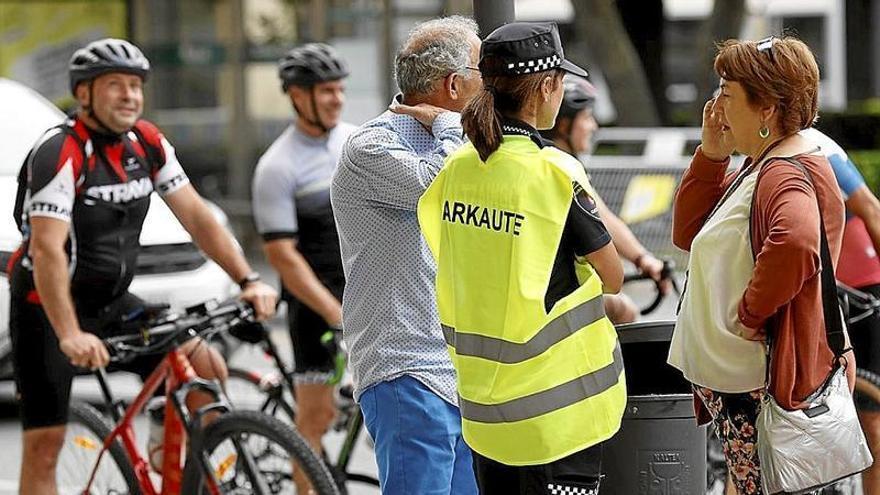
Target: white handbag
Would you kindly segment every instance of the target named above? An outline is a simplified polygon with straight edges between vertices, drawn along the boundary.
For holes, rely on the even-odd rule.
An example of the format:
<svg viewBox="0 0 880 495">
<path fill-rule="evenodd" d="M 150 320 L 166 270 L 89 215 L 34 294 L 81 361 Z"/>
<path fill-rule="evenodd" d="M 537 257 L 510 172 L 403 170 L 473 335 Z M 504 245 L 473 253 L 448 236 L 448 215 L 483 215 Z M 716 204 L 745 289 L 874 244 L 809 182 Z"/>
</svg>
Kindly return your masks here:
<svg viewBox="0 0 880 495">
<path fill-rule="evenodd" d="M 809 401 L 810 408 L 790 411 L 782 409 L 769 393 L 765 394 L 756 423 L 758 437 L 757 446 L 761 469 L 762 486 L 765 495 L 808 493 L 865 470 L 872 465 L 873 460 L 859 422 L 842 365 L 832 372 L 829 380 L 816 396 Z"/>
<path fill-rule="evenodd" d="M 806 399 L 807 408 L 789 411 L 781 407 L 767 390 L 756 421 L 758 454 L 761 468 L 762 489 L 765 495 L 788 494 L 806 494 L 867 469 L 874 463 L 860 424 L 846 378 L 843 354 L 851 349 L 845 349 L 845 337 L 830 254 L 820 208 L 821 244 L 820 248 L 823 308 L 828 343 L 835 356 L 834 367 L 823 385 Z M 802 170 L 812 184 L 810 173 L 796 160 L 786 159 Z M 770 361 L 768 356 L 768 381 Z"/>
</svg>

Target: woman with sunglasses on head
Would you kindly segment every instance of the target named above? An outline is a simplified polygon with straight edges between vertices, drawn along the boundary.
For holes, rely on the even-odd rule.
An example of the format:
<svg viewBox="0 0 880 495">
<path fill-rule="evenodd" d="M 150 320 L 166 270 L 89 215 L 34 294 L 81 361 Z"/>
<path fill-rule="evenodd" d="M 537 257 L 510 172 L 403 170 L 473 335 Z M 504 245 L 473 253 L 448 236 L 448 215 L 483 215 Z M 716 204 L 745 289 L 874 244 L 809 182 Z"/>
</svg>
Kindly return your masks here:
<svg viewBox="0 0 880 495">
<path fill-rule="evenodd" d="M 482 42 L 479 66 L 485 87 L 462 111 L 462 126 L 470 141 L 448 158 L 445 166 L 419 201 L 419 224 L 437 263 L 436 283 L 439 317 L 456 372 L 464 439 L 473 451 L 476 476 L 482 494 L 511 494 L 598 493 L 601 474 L 601 445 L 619 429 L 626 398 L 623 363 L 614 328 L 603 312 L 602 293 L 620 291 L 623 269 L 605 226 L 599 217 L 583 167 L 576 159 L 545 142 L 537 130 L 552 128 L 563 96 L 563 73 L 587 74 L 565 59 L 555 23 L 510 23 L 495 30 Z"/>
<path fill-rule="evenodd" d="M 770 38 L 758 42 L 729 40 L 719 45 L 714 67 L 720 78 L 720 93 L 703 107 L 702 142 L 684 176 L 674 204 L 673 242 L 690 253 L 689 279 L 667 359 L 693 384 L 698 419 L 714 422 L 723 444 L 730 475 L 738 494 L 762 494 L 755 423 L 768 377 L 770 394 L 784 410 L 804 408 L 806 398 L 824 383 L 835 360 L 826 338 L 820 271 L 821 223 L 834 265 L 840 253 L 844 215 L 844 205 L 830 165 L 817 146 L 797 133 L 812 126 L 817 114 L 819 71 L 813 55 L 804 43 L 792 37 Z M 741 169 L 727 174 L 730 156 L 735 151 L 748 156 Z M 846 352 L 850 388 L 854 380 L 852 352 Z M 766 340 L 772 339 L 769 374 L 767 370 Z M 809 176 L 788 160 L 799 162 Z"/>
</svg>

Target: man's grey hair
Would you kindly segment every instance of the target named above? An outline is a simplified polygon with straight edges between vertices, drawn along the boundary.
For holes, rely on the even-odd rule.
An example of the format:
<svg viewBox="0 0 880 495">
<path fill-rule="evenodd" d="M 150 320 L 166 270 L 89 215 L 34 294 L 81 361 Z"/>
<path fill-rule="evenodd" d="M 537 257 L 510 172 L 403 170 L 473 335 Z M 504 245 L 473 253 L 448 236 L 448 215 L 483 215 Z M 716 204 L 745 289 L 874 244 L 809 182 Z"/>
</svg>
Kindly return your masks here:
<svg viewBox="0 0 880 495">
<path fill-rule="evenodd" d="M 470 40 L 472 35 L 478 35 L 478 26 L 472 18 L 455 15 L 427 21 L 419 24 L 411 30 L 407 39 L 396 55 L 395 77 L 398 86 L 404 95 L 423 95 L 431 93 L 434 89 L 436 83 L 455 71 L 467 76 L 469 71 L 466 67 L 471 64 L 470 56 L 471 48 Z"/>
</svg>

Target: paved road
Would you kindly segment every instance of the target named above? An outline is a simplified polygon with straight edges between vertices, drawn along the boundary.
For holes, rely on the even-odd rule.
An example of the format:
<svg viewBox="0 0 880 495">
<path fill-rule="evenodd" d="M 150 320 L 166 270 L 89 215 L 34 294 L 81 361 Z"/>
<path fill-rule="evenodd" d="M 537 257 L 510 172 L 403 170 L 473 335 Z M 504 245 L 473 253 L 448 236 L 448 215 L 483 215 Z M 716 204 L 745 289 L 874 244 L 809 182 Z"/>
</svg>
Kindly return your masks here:
<svg viewBox="0 0 880 495">
<path fill-rule="evenodd" d="M 0 382 L 0 453 L 0 495 L 17 493 L 17 481 L 21 458 L 21 449 L 20 445 L 21 433 L 14 402 L 14 385 L 10 382 Z M 260 351 L 252 347 L 240 349 L 233 358 L 232 365 L 268 371 L 272 368 L 271 364 Z M 372 451 L 364 435 L 356 449 L 351 466 L 353 471 L 369 474 L 376 476 L 376 466 Z M 140 382 L 134 375 L 116 374 L 111 377 L 111 389 L 121 398 L 132 398 L 140 391 Z M 80 377 L 75 380 L 73 394 L 77 397 L 99 402 L 101 397 L 95 381 L 92 377 Z M 279 344 L 279 348 L 289 353 L 290 346 L 286 330 L 279 318 L 272 322 L 272 334 Z M 674 315 L 676 297 L 671 297 L 666 299 L 655 315 L 655 319 L 667 319 Z M 648 285 L 641 286 L 635 285 L 627 289 L 638 303 L 651 296 L 651 290 Z M 326 443 L 329 453 L 333 459 L 342 441 L 342 433 L 329 433 Z M 354 488 L 350 493 L 354 495 L 370 495 L 377 494 L 378 490 L 366 488 Z M 143 418 L 138 422 L 139 438 L 145 439 L 146 422 Z"/>
</svg>

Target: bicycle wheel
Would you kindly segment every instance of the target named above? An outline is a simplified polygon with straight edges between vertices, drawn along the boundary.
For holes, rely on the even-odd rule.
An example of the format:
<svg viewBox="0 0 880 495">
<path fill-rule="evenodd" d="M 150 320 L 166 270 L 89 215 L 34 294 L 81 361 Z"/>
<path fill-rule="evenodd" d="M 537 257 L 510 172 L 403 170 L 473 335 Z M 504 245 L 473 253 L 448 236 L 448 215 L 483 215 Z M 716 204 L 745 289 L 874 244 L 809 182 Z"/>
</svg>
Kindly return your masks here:
<svg viewBox="0 0 880 495">
<path fill-rule="evenodd" d="M 338 490 L 327 468 L 294 429 L 277 419 L 255 411 L 230 411 L 205 428 L 203 440 L 202 453 L 223 494 L 299 494 L 293 481 L 293 468 L 302 473 L 311 485 L 313 492 L 318 495 L 339 495 Z M 193 494 L 206 493 L 203 471 L 198 457 L 193 451 L 188 458 L 183 477 L 182 493 Z"/>
<path fill-rule="evenodd" d="M 293 423 L 295 416 L 295 411 L 289 402 L 285 400 L 284 387 L 277 375 L 269 374 L 262 375 L 246 370 L 238 368 L 229 368 L 228 377 L 225 384 L 225 392 L 236 410 L 250 410 L 259 411 L 265 414 L 276 417 L 288 423 Z"/>
<path fill-rule="evenodd" d="M 59 494 L 83 494 L 102 448 L 104 439 L 108 437 L 112 429 L 106 418 L 91 406 L 83 403 L 73 402 L 70 407 L 65 439 L 59 456 L 57 468 L 57 481 Z M 121 443 L 116 439 L 102 458 L 88 493 L 96 495 L 137 495 L 141 493 L 136 476 Z"/>
<path fill-rule="evenodd" d="M 271 374 L 262 376 L 256 373 L 242 369 L 231 368 L 226 384 L 226 393 L 236 410 L 256 410 L 269 415 L 277 417 L 286 423 L 293 424 L 296 413 L 294 408 L 289 401 L 285 400 L 283 385 L 277 379 L 273 379 Z M 363 474 L 344 472 L 328 458 L 325 451 L 322 460 L 330 472 L 338 488 L 343 495 L 348 492 L 347 484 L 359 483 L 375 487 L 379 487 L 379 482 L 376 478 Z M 352 437 L 346 440 L 343 449 L 350 449 L 354 446 L 346 443 L 352 441 L 357 437 Z"/>
</svg>

